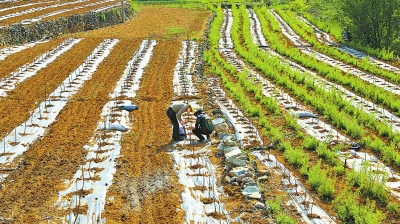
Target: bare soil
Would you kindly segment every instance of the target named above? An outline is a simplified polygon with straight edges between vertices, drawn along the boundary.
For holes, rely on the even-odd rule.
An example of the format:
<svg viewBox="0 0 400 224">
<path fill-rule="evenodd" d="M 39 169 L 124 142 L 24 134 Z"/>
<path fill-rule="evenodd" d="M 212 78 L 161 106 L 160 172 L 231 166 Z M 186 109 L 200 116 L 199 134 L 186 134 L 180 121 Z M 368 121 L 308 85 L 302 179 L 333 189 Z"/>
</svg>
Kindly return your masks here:
<svg viewBox="0 0 400 224">
<path fill-rule="evenodd" d="M 87 144 L 97 126 L 102 106 L 109 100 L 108 94 L 112 91 L 130 58 L 138 48 L 142 40 L 151 33 L 158 41 L 149 64 L 145 70 L 137 95 L 132 101 L 138 105 L 140 109 L 134 112 L 133 129 L 124 135 L 121 155 L 114 182 L 106 196 L 115 198 L 105 206 L 105 211 L 102 216 L 110 223 L 182 223 L 184 214 L 180 207 L 180 186 L 172 169 L 173 159 L 167 152 L 170 140 L 171 126 L 164 112 L 173 98 L 172 75 L 181 47 L 181 40 L 188 36 L 177 33 L 170 35 L 169 27 L 190 30 L 191 37 L 200 38 L 210 13 L 202 9 L 168 8 L 144 6 L 135 18 L 117 26 L 73 35 L 86 38 L 34 76 L 17 87 L 7 98 L 1 99 L 0 107 L 0 136 L 10 131 L 29 117 L 29 112 L 35 108 L 35 102 L 44 101 L 45 92 L 50 93 L 65 79 L 67 75 L 77 68 L 97 45 L 106 38 L 116 38 L 120 40 L 102 64 L 98 67 L 91 80 L 87 81 L 76 95 L 72 97 L 55 121 L 48 129 L 47 134 L 33 145 L 17 160 L 22 162 L 22 166 L 9 174 L 0 191 L 0 217 L 9 218 L 16 223 L 46 223 L 47 217 L 58 224 L 57 217 L 64 217 L 70 211 L 60 210 L 54 205 L 58 197 L 58 192 L 65 189 L 64 181 L 71 178 L 82 163 L 87 151 L 82 147 Z M 15 54 L 21 57 L 31 54 L 29 50 Z M 40 51 L 35 51 L 32 57 Z"/>
</svg>

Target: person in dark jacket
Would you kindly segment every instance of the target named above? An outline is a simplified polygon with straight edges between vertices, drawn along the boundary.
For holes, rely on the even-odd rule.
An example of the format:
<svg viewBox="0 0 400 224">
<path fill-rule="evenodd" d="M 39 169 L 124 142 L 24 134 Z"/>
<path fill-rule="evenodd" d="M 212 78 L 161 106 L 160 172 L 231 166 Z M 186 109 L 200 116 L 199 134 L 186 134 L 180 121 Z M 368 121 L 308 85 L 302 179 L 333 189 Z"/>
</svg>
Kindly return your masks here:
<svg viewBox="0 0 400 224">
<path fill-rule="evenodd" d="M 167 109 L 166 113 L 170 120 L 173 125 L 173 129 L 172 140 L 175 141 L 180 141 L 179 127 L 179 123 L 183 125 L 185 123 L 182 118 L 182 114 L 186 112 L 190 112 L 194 111 L 194 108 L 192 104 L 188 104 L 180 102 L 176 102 L 178 103 L 174 103 Z"/>
<path fill-rule="evenodd" d="M 196 119 L 195 128 L 191 131 L 199 138 L 199 142 L 205 142 L 210 139 L 210 134 L 206 129 L 205 125 L 206 121 L 206 113 L 202 110 L 198 110 L 193 114 L 197 117 Z M 203 135 L 206 135 L 207 139 L 205 139 Z"/>
</svg>

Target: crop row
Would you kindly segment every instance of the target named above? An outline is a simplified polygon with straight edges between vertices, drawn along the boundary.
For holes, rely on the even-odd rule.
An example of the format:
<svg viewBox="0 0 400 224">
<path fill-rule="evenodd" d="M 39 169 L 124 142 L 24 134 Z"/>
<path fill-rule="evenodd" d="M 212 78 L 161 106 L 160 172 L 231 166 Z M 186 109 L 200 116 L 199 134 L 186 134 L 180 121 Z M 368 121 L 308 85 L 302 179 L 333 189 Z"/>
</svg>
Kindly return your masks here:
<svg viewBox="0 0 400 224">
<path fill-rule="evenodd" d="M 228 71 L 229 70 L 233 70 L 236 68 L 229 68 L 229 65 L 226 65 Z M 318 150 L 316 151 L 318 151 L 322 150 L 320 149 Z M 234 33 L 236 33 L 235 30 Z M 213 39 L 212 36 L 211 39 Z M 249 52 L 248 54 L 250 55 Z M 320 145 L 319 147 L 321 147 Z M 235 47 L 236 47 L 236 46 L 235 45 Z M 309 141 L 309 140 L 308 139 L 308 141 Z M 323 145 L 323 144 L 322 143 L 322 145 Z M 310 148 L 311 148 L 311 147 L 310 146 Z M 383 183 L 384 183 L 384 182 L 383 181 Z M 383 189 L 384 189 L 384 188 L 383 187 Z"/>
<path fill-rule="evenodd" d="M 312 28 L 297 17 L 294 12 L 287 10 L 277 9 L 277 11 L 282 18 L 289 24 L 292 29 L 303 38 L 312 46 L 318 51 L 324 54 L 334 57 L 334 58 L 346 63 L 360 68 L 373 74 L 378 75 L 398 84 L 400 80 L 396 73 L 382 69 L 377 66 L 373 64 L 368 60 L 360 60 L 357 58 L 352 57 L 352 56 L 345 52 L 342 52 L 334 47 L 328 46 L 319 42 L 315 37 L 314 32 Z"/>
<path fill-rule="evenodd" d="M 222 23 L 222 15 L 220 10 L 218 9 L 216 18 L 210 33 L 210 40 L 212 46 L 211 50 L 206 53 L 205 57 L 208 63 L 211 64 L 211 72 L 219 75 L 220 76 L 225 87 L 233 97 L 246 112 L 246 114 L 259 117 L 259 124 L 262 129 L 263 135 L 271 139 L 276 145 L 280 145 L 279 148 L 288 150 L 284 153 L 290 157 L 295 153 L 300 156 L 296 158 L 303 158 L 300 160 L 308 161 L 308 157 L 306 153 L 297 152 L 285 138 L 284 136 L 288 134 L 286 130 L 282 130 L 281 127 L 274 127 L 273 123 L 277 123 L 275 119 L 271 124 L 269 120 L 273 119 L 265 113 L 263 109 L 252 101 L 246 94 L 247 91 L 238 83 L 232 82 L 230 77 L 226 76 L 226 72 L 235 75 L 235 67 L 224 61 L 220 56 L 217 50 L 218 45 L 219 33 L 218 35 L 219 24 Z M 262 105 L 271 108 L 277 108 L 277 106 L 273 99 L 264 97 L 260 100 Z M 283 214 L 276 210 L 277 214 L 275 214 L 277 218 Z M 250 83 L 246 88 L 250 88 L 255 85 Z"/>
<path fill-rule="evenodd" d="M 112 183 L 113 176 L 116 170 L 116 159 L 120 156 L 121 146 L 120 142 L 124 138 L 121 131 L 125 131 L 131 127 L 132 118 L 127 110 L 121 110 L 118 108 L 133 104 L 128 99 L 136 95 L 143 71 L 150 59 L 152 51 L 157 42 L 145 40 L 141 45 L 136 53 L 128 63 L 115 88 L 110 94 L 110 100 L 104 105 L 99 119 L 98 126 L 93 132 L 92 137 L 84 147 L 88 152 L 81 165 L 74 175 L 68 187 L 59 192 L 57 204 L 62 209 L 69 208 L 73 211 L 67 218 L 67 220 L 82 223 L 98 222 L 102 219 L 102 215 L 106 202 L 106 196 L 108 189 Z M 87 207 L 86 211 L 81 212 L 80 207 Z"/>
<path fill-rule="evenodd" d="M 68 2 L 60 4 L 54 4 L 47 6 L 40 7 L 27 9 L 23 11 L 7 14 L 0 17 L 0 25 L 2 26 L 9 25 L 20 22 L 24 24 L 28 24 L 32 22 L 47 19 L 54 19 L 60 17 L 65 17 L 72 14 L 83 13 L 94 9 L 113 4 L 116 2 L 107 0 L 101 2 L 85 0 L 86 1 L 80 1 Z"/>
<path fill-rule="evenodd" d="M 265 54 L 260 54 L 257 48 L 251 42 L 250 33 L 247 31 L 247 42 L 255 51 L 246 53 L 244 48 L 237 47 L 239 54 L 258 69 L 264 72 L 268 77 L 291 91 L 297 98 L 302 100 L 313 106 L 316 111 L 322 115 L 335 126 L 356 139 L 360 139 L 364 145 L 374 150 L 382 153 L 384 160 L 391 162 L 399 166 L 399 156 L 396 150 L 399 139 L 397 133 L 393 131 L 391 127 L 384 122 L 377 121 L 375 117 L 369 114 L 364 112 L 359 108 L 353 107 L 345 98 L 333 91 L 326 91 L 323 85 L 316 85 L 314 80 L 301 73 L 292 70 L 289 66 L 280 64 L 279 60 L 272 58 Z M 365 132 L 364 126 L 372 129 L 378 133 L 383 137 L 389 137 L 392 141 L 392 146 L 385 146 L 384 141 L 381 140 L 370 131 Z M 353 116 L 357 116 L 358 122 L 354 119 Z M 284 70 L 284 76 L 279 72 Z M 251 56 L 258 54 L 258 58 Z M 278 68 L 275 72 L 272 68 Z"/>
<path fill-rule="evenodd" d="M 38 56 L 39 55 L 43 54 L 49 50 L 50 49 L 55 47 L 60 44 L 63 40 L 61 39 L 53 39 L 44 43 L 35 45 L 30 48 L 24 49 L 18 52 L 14 52 L 14 53 L 9 55 L 4 59 L 8 59 L 6 60 L 1 60 L 0 63 L 0 78 L 2 79 L 8 77 L 10 73 L 18 71 L 17 70 L 17 69 L 36 60 Z M 8 50 L 3 48 L 5 54 L 7 52 L 7 51 Z"/>
<path fill-rule="evenodd" d="M 288 44 L 281 34 L 279 25 L 275 18 L 265 7 L 255 9 L 263 28 L 263 32 L 271 48 L 278 52 L 280 54 L 316 72 L 321 76 L 325 77 L 332 82 L 341 85 L 362 96 L 369 100 L 373 101 L 377 104 L 380 104 L 386 107 L 399 116 L 400 106 L 400 101 L 397 95 L 376 87 L 375 85 L 369 84 L 350 74 L 342 74 L 342 71 L 336 68 L 319 61 L 313 57 L 302 53 L 296 48 L 290 48 Z"/>
<path fill-rule="evenodd" d="M 391 176 L 391 180 L 386 183 L 386 186 L 390 187 L 392 195 L 399 198 L 399 194 L 397 190 L 398 182 L 400 176 L 396 172 L 385 166 L 376 158 L 370 155 L 366 152 L 351 152 L 352 156 L 350 159 L 346 156 L 346 152 L 339 151 L 337 152 L 331 152 L 327 154 L 325 153 L 321 155 L 329 161 L 331 157 L 332 158 L 337 156 L 336 153 L 340 153 L 339 159 L 343 161 L 350 168 L 355 168 L 360 172 L 365 172 L 363 163 L 370 162 L 371 168 L 381 171 L 387 175 Z M 290 66 L 294 66 L 295 68 L 300 67 L 290 61 Z M 337 89 L 342 87 L 335 86 L 336 90 Z M 287 61 L 280 57 L 278 57 L 282 60 Z M 317 151 L 320 156 L 320 152 L 324 151 Z M 300 69 L 303 70 L 305 69 Z M 383 177 L 378 177 L 381 178 Z M 383 199 L 378 199 L 381 200 Z"/>
<path fill-rule="evenodd" d="M 396 84 L 391 83 L 381 78 L 374 75 L 369 74 L 362 71 L 344 63 L 338 60 L 336 60 L 309 47 L 308 44 L 302 41 L 300 36 L 298 36 L 282 18 L 274 11 L 270 11 L 278 21 L 282 29 L 282 33 L 292 42 L 296 44 L 296 46 L 305 46 L 300 49 L 301 52 L 316 58 L 317 60 L 325 63 L 333 67 L 336 67 L 342 71 L 354 76 L 362 80 L 366 83 L 369 83 L 376 86 L 381 88 L 384 90 L 392 93 L 398 95 L 400 94 L 400 87 Z"/>
<path fill-rule="evenodd" d="M 250 25 L 251 29 L 250 31 L 255 43 L 259 46 L 267 47 L 266 49 L 273 56 L 278 57 L 281 62 L 289 66 L 293 69 L 297 71 L 302 72 L 309 75 L 305 78 L 313 80 L 313 85 L 318 85 L 324 87 L 327 92 L 335 92 L 340 97 L 348 101 L 354 107 L 362 109 L 365 112 L 371 114 L 378 120 L 386 122 L 392 127 L 394 131 L 398 131 L 400 128 L 400 119 L 396 116 L 383 108 L 355 94 L 343 87 L 336 84 L 330 82 L 320 77 L 315 73 L 283 57 L 272 50 L 267 48 L 268 45 L 263 36 L 261 32 L 261 26 L 259 21 L 257 17 L 252 9 L 248 9 L 248 13 L 250 18 Z"/>
</svg>

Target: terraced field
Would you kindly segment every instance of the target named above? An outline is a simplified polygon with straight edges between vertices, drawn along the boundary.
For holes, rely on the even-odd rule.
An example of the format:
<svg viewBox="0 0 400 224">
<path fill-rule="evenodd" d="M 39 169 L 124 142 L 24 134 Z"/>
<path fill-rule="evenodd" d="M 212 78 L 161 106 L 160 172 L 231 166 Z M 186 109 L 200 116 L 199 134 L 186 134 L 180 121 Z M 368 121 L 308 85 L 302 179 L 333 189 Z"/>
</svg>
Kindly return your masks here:
<svg viewBox="0 0 400 224">
<path fill-rule="evenodd" d="M 294 17 L 287 11 L 253 5 L 192 7 L 188 8 L 156 5 L 140 5 L 136 16 L 122 24 L 87 32 L 64 35 L 58 38 L 17 46 L 4 46 L 0 52 L 0 222 L 11 223 L 393 223 L 399 222 L 400 176 L 399 134 L 400 116 L 398 67 L 372 58 L 365 59 L 362 53 L 336 43 L 325 33 L 301 17 Z M 0 12 L 0 25 L 63 17 L 76 13 L 116 6 L 116 1 L 56 1 L 58 2 L 3 3 Z M 189 102 L 206 111 L 212 118 L 217 131 L 207 143 L 198 143 L 191 130 L 196 122 L 193 114 L 184 114 L 187 139 L 179 142 L 171 142 L 171 124 L 165 113 L 168 106 L 177 101 Z M 131 112 L 122 108 L 136 104 L 139 109 Z"/>
</svg>

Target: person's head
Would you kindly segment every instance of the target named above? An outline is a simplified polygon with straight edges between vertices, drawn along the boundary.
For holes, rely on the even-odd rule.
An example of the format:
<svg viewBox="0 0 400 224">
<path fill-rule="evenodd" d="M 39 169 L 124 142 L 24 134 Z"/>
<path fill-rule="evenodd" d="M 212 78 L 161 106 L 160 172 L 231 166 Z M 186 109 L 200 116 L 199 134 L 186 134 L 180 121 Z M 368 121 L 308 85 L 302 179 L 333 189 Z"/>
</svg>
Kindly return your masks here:
<svg viewBox="0 0 400 224">
<path fill-rule="evenodd" d="M 203 110 L 200 109 L 198 110 L 195 112 L 194 111 L 194 116 L 196 116 L 196 117 L 202 113 L 204 113 Z"/>
<path fill-rule="evenodd" d="M 187 112 L 193 112 L 194 111 L 194 107 L 192 103 L 189 103 L 189 105 L 186 111 Z"/>
</svg>

